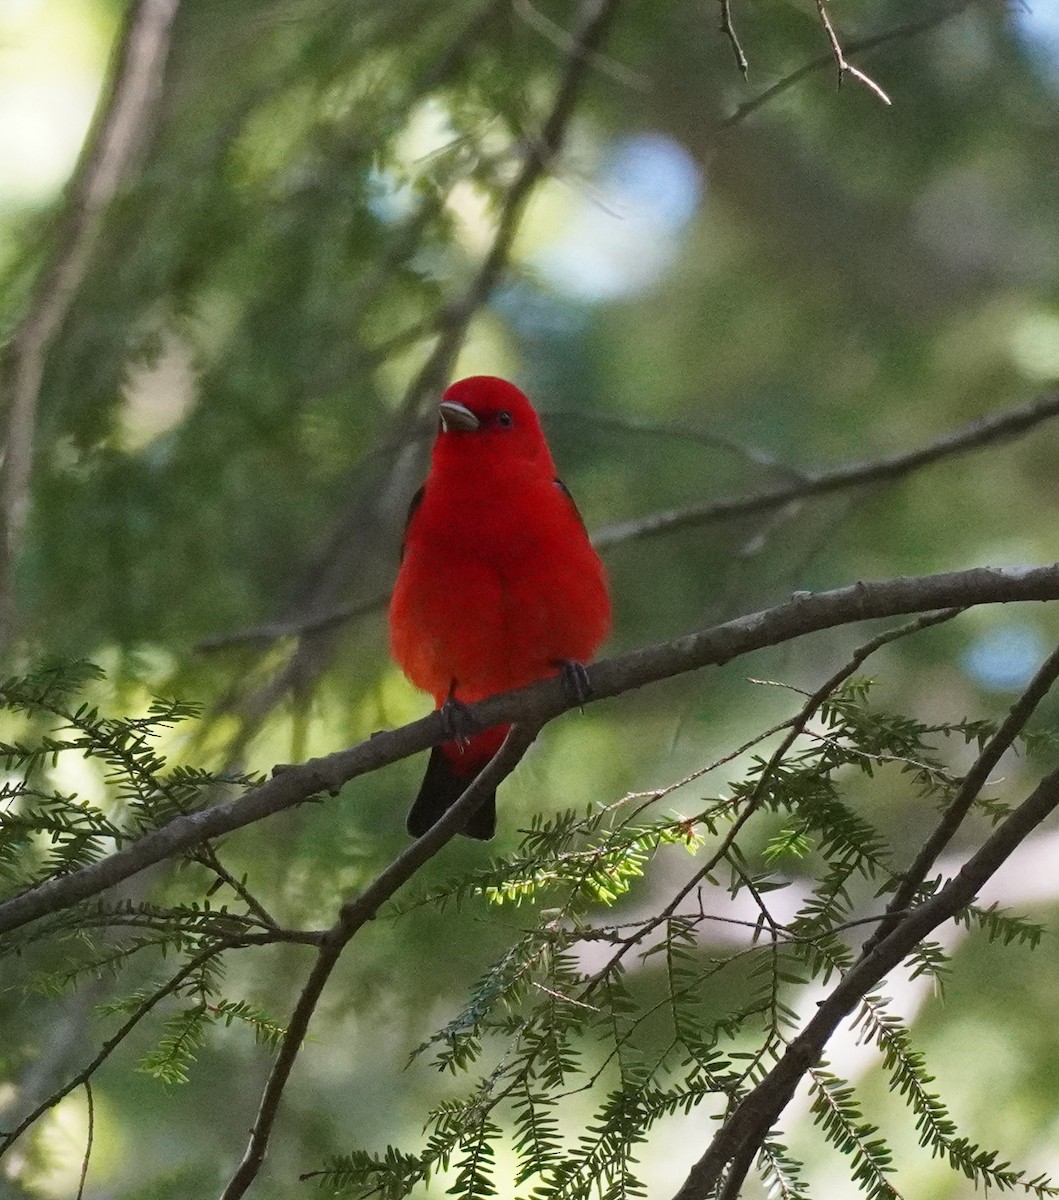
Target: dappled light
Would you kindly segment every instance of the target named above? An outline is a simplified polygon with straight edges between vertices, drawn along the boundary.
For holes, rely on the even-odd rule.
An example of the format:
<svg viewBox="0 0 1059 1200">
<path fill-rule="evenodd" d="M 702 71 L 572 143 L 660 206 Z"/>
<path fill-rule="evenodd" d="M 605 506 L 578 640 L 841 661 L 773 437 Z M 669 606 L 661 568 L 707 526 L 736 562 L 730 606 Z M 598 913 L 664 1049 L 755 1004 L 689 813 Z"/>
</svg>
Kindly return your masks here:
<svg viewBox="0 0 1059 1200">
<path fill-rule="evenodd" d="M 1059 597 L 1059 28 L 1054 4 L 958 0 L 726 0 L 662 7 L 619 0 L 391 0 L 7 0 L 0 12 L 0 1092 L 0 1195 L 43 1200 L 286 1200 L 300 1196 L 726 1200 L 810 1196 L 1059 1195 L 1054 1015 Z M 529 451 L 464 458 L 439 504 L 440 462 L 460 437 L 492 446 L 533 411 L 544 433 Z M 453 382 L 474 375 L 528 404 L 456 409 L 437 406 Z"/>
</svg>

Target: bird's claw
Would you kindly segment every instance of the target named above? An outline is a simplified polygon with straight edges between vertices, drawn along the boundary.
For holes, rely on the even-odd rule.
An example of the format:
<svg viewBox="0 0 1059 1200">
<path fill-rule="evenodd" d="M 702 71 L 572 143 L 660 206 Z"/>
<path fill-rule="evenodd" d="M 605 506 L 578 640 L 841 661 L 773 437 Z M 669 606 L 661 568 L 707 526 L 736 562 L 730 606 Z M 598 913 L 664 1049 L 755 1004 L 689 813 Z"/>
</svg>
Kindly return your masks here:
<svg viewBox="0 0 1059 1200">
<path fill-rule="evenodd" d="M 581 663 L 575 660 L 563 660 L 558 663 L 560 670 L 560 677 L 563 689 L 569 700 L 576 705 L 583 713 L 583 707 L 592 695 L 593 691 L 586 667 Z"/>
<path fill-rule="evenodd" d="M 481 727 L 475 718 L 471 715 L 467 706 L 450 693 L 438 710 L 442 720 L 447 739 L 454 742 L 462 749 L 467 745 L 475 733 L 481 732 Z"/>
</svg>

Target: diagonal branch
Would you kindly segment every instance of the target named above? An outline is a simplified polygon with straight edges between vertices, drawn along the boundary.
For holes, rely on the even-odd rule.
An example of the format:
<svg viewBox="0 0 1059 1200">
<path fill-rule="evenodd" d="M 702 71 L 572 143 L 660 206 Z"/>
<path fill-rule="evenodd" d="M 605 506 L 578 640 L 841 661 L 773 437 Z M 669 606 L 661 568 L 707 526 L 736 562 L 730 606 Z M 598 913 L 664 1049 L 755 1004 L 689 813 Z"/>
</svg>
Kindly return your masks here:
<svg viewBox="0 0 1059 1200">
<path fill-rule="evenodd" d="M 198 642 L 193 651 L 198 654 L 207 653 L 234 645 L 256 642 L 268 643 L 287 637 L 296 637 L 322 630 L 381 610 L 388 602 L 388 593 L 381 593 L 364 600 L 338 606 L 328 612 L 317 616 L 298 619 L 273 621 L 230 632 L 211 635 Z"/>
<path fill-rule="evenodd" d="M 824 593 L 798 593 L 786 604 L 592 665 L 588 672 L 593 702 L 710 665 L 719 665 L 750 652 L 832 627 L 877 618 L 986 604 L 1059 599 L 1059 564 L 1044 567 L 980 568 L 937 575 L 862 582 Z M 0 904 L 0 933 L 8 932 L 102 892 L 159 861 L 301 803 L 323 791 L 337 792 L 346 782 L 438 744 L 452 735 L 437 712 L 395 730 L 382 732 L 351 748 L 286 769 L 238 798 L 198 812 L 182 815 L 102 860 L 52 880 Z M 538 728 L 573 706 L 559 678 L 552 678 L 469 705 L 469 716 L 484 728 L 517 722 Z"/>
<path fill-rule="evenodd" d="M 564 67 L 550 110 L 538 135 L 526 141 L 522 165 L 507 191 L 492 242 L 475 277 L 461 299 L 447 309 L 438 343 L 406 395 L 401 409 L 406 413 L 417 413 L 423 401 L 444 384 L 471 321 L 490 296 L 506 264 L 530 196 L 563 148 L 568 128 L 588 74 L 619 8 L 620 0 L 584 0 L 579 9 L 577 25 L 566 46 Z"/>
<path fill-rule="evenodd" d="M 952 457 L 1018 437 L 1059 415 L 1059 391 L 1021 405 L 993 413 L 950 431 L 923 447 L 880 459 L 842 465 L 814 473 L 797 470 L 761 450 L 712 431 L 703 432 L 612 417 L 577 415 L 577 419 L 632 432 L 674 437 L 728 450 L 761 467 L 787 474 L 792 481 L 784 487 L 744 497 L 730 498 L 684 509 L 670 510 L 599 528 L 593 535 L 593 544 L 604 551 L 625 541 L 659 535 L 687 526 L 715 523 L 759 512 L 775 511 L 801 498 L 894 481 Z M 343 605 L 310 616 L 270 622 L 208 637 L 197 644 L 196 652 L 205 653 L 241 643 L 265 642 L 312 633 L 383 609 L 389 596 L 382 592 L 367 599 Z M 546 420 L 575 415 L 559 409 L 544 413 Z"/>
<path fill-rule="evenodd" d="M 763 492 L 653 513 L 643 517 L 603 527 L 594 533 L 593 542 L 597 549 L 607 549 L 617 544 L 777 509 L 795 501 L 873 484 L 893 482 L 943 459 L 970 452 L 1021 434 L 1059 414 L 1059 393 L 1057 389 L 1029 403 L 986 416 L 947 433 L 932 442 L 913 450 L 864 462 L 854 462 L 806 475 L 803 480 Z"/>
<path fill-rule="evenodd" d="M 37 412 L 47 355 L 67 315 L 97 241 L 106 208 L 122 186 L 149 133 L 157 107 L 174 21 L 181 0 L 136 0 L 127 17 L 109 86 L 98 110 L 57 226 L 51 257 L 37 283 L 29 306 L 0 359 L 0 401 L 3 405 L 4 462 L 0 476 L 0 645 L 8 643 L 14 631 L 16 620 L 13 576 L 24 529 L 33 461 Z"/>
<path fill-rule="evenodd" d="M 537 734 L 532 726 L 515 726 L 511 729 L 500 749 L 443 817 L 387 867 L 364 892 L 343 904 L 335 923 L 326 933 L 315 963 L 299 997 L 262 1095 L 259 1110 L 243 1159 L 222 1194 L 221 1200 L 239 1200 L 260 1171 L 287 1081 L 324 988 L 345 947 L 378 910 L 425 863 L 459 832 L 467 817 L 477 807 L 484 792 L 496 787 L 517 765 Z"/>
<path fill-rule="evenodd" d="M 828 1040 L 854 1008 L 925 936 L 966 907 L 1027 836 L 1059 806 L 1059 770 L 1046 777 L 1023 803 L 1001 823 L 982 846 L 938 893 L 911 911 L 871 952 L 857 962 L 823 1001 L 801 1033 L 793 1039 L 779 1062 L 733 1111 L 675 1195 L 673 1200 L 710 1200 L 723 1176 L 730 1191 L 734 1174 L 745 1173 L 762 1142 L 790 1100 L 801 1079 L 819 1059 Z"/>
<path fill-rule="evenodd" d="M 621 0 L 582 0 L 575 28 L 566 43 L 563 68 L 549 111 L 538 134 L 525 142 L 521 166 L 504 194 L 492 242 L 465 292 L 442 311 L 436 326 L 437 338 L 428 356 L 407 389 L 382 440 L 385 445 L 404 442 L 425 403 L 443 388 L 472 320 L 489 299 L 507 263 L 529 199 L 563 148 L 568 128 L 589 73 L 617 13 Z M 393 473 L 382 483 L 354 496 L 337 520 L 325 566 L 299 588 L 307 596 L 294 620 L 314 624 L 283 667 L 257 692 L 242 704 L 244 726 L 253 726 L 293 687 L 304 687 L 325 668 L 335 639 L 330 614 L 377 545 L 376 533 L 390 506 L 394 479 Z"/>
<path fill-rule="evenodd" d="M 829 41 L 834 59 L 838 69 L 839 87 L 847 74 L 859 81 L 872 91 L 887 105 L 892 104 L 889 96 L 872 78 L 849 63 L 830 18 L 827 6 L 827 0 L 816 0 L 817 14 Z"/>
<path fill-rule="evenodd" d="M 928 15 L 874 35 L 848 42 L 843 55 L 847 65 L 850 56 L 863 53 L 891 42 L 911 39 L 940 25 L 967 10 L 977 0 L 956 0 L 954 4 L 947 5 Z M 829 50 L 784 77 L 735 109 L 717 125 L 716 132 L 721 133 L 736 126 L 759 109 L 809 76 L 835 64 L 834 50 Z"/>
<path fill-rule="evenodd" d="M 889 903 L 884 919 L 863 947 L 862 955 L 866 955 L 897 925 L 898 915 L 911 904 L 937 859 L 958 829 L 999 761 L 1022 731 L 1035 710 L 1051 689 L 1059 675 L 1059 647 L 1043 663 L 1025 691 L 1012 706 L 1006 718 L 986 744 L 965 777 L 938 825 L 919 851 Z"/>
</svg>

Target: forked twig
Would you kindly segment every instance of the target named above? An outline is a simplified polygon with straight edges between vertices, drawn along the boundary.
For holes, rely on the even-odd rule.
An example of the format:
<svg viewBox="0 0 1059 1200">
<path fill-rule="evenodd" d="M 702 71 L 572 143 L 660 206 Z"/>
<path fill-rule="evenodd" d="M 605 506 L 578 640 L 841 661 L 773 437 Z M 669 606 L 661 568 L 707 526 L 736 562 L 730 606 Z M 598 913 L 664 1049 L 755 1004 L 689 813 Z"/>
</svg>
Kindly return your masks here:
<svg viewBox="0 0 1059 1200">
<path fill-rule="evenodd" d="M 865 52 L 891 42 L 913 38 L 941 24 L 969 8 L 976 0 L 957 0 L 954 4 L 944 7 L 929 15 L 892 28 L 883 32 L 847 42 L 842 53 L 847 65 L 851 55 Z M 811 75 L 826 68 L 835 61 L 833 52 L 829 50 L 796 69 L 736 108 L 715 127 L 717 132 L 730 130 L 778 96 Z"/>
<path fill-rule="evenodd" d="M 830 43 L 832 52 L 838 69 L 838 81 L 840 86 L 845 75 L 849 75 L 863 84 L 872 91 L 888 106 L 892 103 L 888 95 L 873 79 L 848 62 L 832 23 L 827 8 L 827 0 L 816 0 L 816 6 L 819 18 Z"/>
</svg>

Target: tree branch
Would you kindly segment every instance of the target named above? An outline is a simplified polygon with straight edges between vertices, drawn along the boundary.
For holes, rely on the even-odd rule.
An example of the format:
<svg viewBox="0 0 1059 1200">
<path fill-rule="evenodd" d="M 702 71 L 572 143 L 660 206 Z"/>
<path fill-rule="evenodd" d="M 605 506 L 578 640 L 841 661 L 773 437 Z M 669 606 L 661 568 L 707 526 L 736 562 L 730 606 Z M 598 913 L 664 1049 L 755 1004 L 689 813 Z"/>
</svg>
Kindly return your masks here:
<svg viewBox="0 0 1059 1200">
<path fill-rule="evenodd" d="M 91 1157 L 94 1139 L 94 1104 L 93 1093 L 90 1081 L 86 1079 L 84 1083 L 87 1105 L 87 1119 L 88 1125 L 85 1150 L 80 1173 L 78 1189 L 74 1200 L 83 1200 L 84 1190 Z"/>
<path fill-rule="evenodd" d="M 478 805 L 484 792 L 496 787 L 516 766 L 537 735 L 534 727 L 515 725 L 496 754 L 441 819 L 394 860 L 361 894 L 344 903 L 335 924 L 326 932 L 315 963 L 299 997 L 262 1096 L 259 1109 L 243 1159 L 222 1194 L 220 1200 L 236 1200 L 243 1196 L 261 1168 L 286 1084 L 326 982 L 351 938 L 374 916 L 379 908 L 459 831 L 467 818 Z"/>
<path fill-rule="evenodd" d="M 815 473 L 807 473 L 803 480 L 764 492 L 663 511 L 601 528 L 592 536 L 596 549 L 607 549 L 616 544 L 776 509 L 794 501 L 876 483 L 892 482 L 943 459 L 966 453 L 1021 434 L 1059 415 L 1059 391 L 1053 391 L 1029 403 L 986 416 L 949 432 L 930 443 L 917 449 L 865 462 L 849 463 Z"/>
<path fill-rule="evenodd" d="M 206 637 L 195 645 L 194 654 L 207 653 L 230 646 L 254 642 L 271 642 L 286 637 L 296 637 L 328 628 L 380 610 L 386 606 L 390 595 L 386 593 L 373 596 L 366 600 L 338 606 L 329 612 L 310 617 L 285 621 L 280 620 Z"/>
<path fill-rule="evenodd" d="M 849 63 L 831 21 L 827 8 L 827 0 L 816 0 L 817 13 L 822 26 L 829 41 L 834 59 L 838 69 L 839 87 L 844 77 L 848 74 L 862 83 L 877 95 L 886 105 L 890 105 L 891 101 L 887 94 L 873 79 Z"/>
<path fill-rule="evenodd" d="M 896 926 L 899 914 L 911 904 L 928 873 L 963 821 L 995 767 L 1023 729 L 1037 707 L 1051 689 L 1059 675 L 1059 647 L 1043 663 L 1027 688 L 1011 708 L 1006 718 L 986 744 L 962 782 L 941 820 L 919 852 L 887 906 L 886 914 L 876 931 L 863 947 L 862 954 L 868 955 Z"/>
<path fill-rule="evenodd" d="M 729 451 L 751 463 L 789 476 L 792 482 L 782 488 L 742 497 L 730 498 L 684 509 L 670 510 L 599 528 L 591 537 L 597 549 L 606 550 L 625 541 L 664 534 L 673 529 L 716 522 L 780 508 L 800 498 L 886 481 L 894 481 L 948 458 L 1014 438 L 1059 415 L 1059 391 L 968 423 L 939 437 L 925 447 L 876 460 L 846 464 L 815 473 L 802 471 L 773 458 L 765 451 L 716 433 L 596 415 L 577 414 L 577 420 L 637 433 L 678 438 Z M 335 607 L 327 612 L 285 621 L 274 621 L 208 637 L 196 644 L 195 651 L 204 653 L 254 640 L 264 642 L 311 633 L 383 609 L 389 594 L 378 594 L 368 599 Z M 574 418 L 574 413 L 555 409 L 542 415 L 547 419 Z"/>
<path fill-rule="evenodd" d="M 40 276 L 29 307 L 0 359 L 0 398 L 4 405 L 4 459 L 0 479 L 0 645 L 8 644 L 16 624 L 13 576 L 23 534 L 34 453 L 36 416 L 47 355 L 73 301 L 98 238 L 104 212 L 126 178 L 153 122 L 179 0 L 136 0 L 127 17 L 109 87 L 100 104 L 57 227 L 50 261 Z"/>
<path fill-rule="evenodd" d="M 1011 855 L 1019 845 L 1059 804 L 1059 770 L 1046 777 L 1023 803 L 1001 823 L 982 846 L 938 893 L 911 911 L 869 954 L 859 960 L 820 1004 L 812 1019 L 792 1042 L 777 1064 L 734 1110 L 676 1194 L 673 1200 L 710 1200 L 729 1167 L 726 1183 L 730 1190 L 736 1163 L 744 1174 L 759 1146 L 790 1100 L 800 1080 L 819 1059 L 828 1040 L 858 1002 L 926 936 L 969 904 L 987 881 Z"/>
<path fill-rule="evenodd" d="M 749 64 L 733 23 L 730 4 L 732 0 L 719 0 L 721 13 L 719 30 L 729 41 L 739 70 L 745 80 L 749 79 Z"/>
<path fill-rule="evenodd" d="M 843 53 L 845 59 L 894 41 L 910 39 L 930 30 L 958 15 L 970 7 L 977 0 L 959 0 L 921 19 L 911 21 L 874 35 L 848 42 Z M 836 62 L 833 50 L 820 55 L 776 82 L 751 99 L 740 105 L 716 126 L 718 133 L 731 129 L 779 95 L 811 75 L 827 68 Z"/>
<path fill-rule="evenodd" d="M 550 108 L 538 135 L 525 141 L 523 162 L 503 197 L 492 242 L 465 292 L 440 313 L 435 344 L 405 393 L 382 440 L 389 445 L 404 440 L 427 400 L 441 391 L 471 322 L 491 295 L 506 264 L 530 196 L 562 148 L 584 82 L 617 12 L 621 0 L 583 0 L 565 53 L 563 69 Z M 242 704 L 245 722 L 256 723 L 291 687 L 307 685 L 323 669 L 334 641 L 329 637 L 332 609 L 363 566 L 364 556 L 375 549 L 375 534 L 383 520 L 393 482 L 392 476 L 381 485 L 355 496 L 337 520 L 331 543 L 335 550 L 301 587 L 308 595 L 293 620 L 312 623 L 324 613 L 319 625 L 311 629 L 285 665 L 260 689 Z"/>
<path fill-rule="evenodd" d="M 980 569 L 861 583 L 822 593 L 796 593 L 791 602 L 595 664 L 588 670 L 593 702 L 710 665 L 720 665 L 749 652 L 840 625 L 889 616 L 987 604 L 1059 599 L 1059 566 Z M 179 817 L 102 860 L 53 880 L 0 904 L 0 934 L 98 894 L 161 860 L 185 851 L 203 841 L 240 828 L 304 802 L 324 790 L 335 792 L 346 782 L 438 744 L 451 736 L 438 712 L 395 730 L 382 732 L 349 749 L 288 768 L 233 801 Z M 467 706 L 470 716 L 483 727 L 517 722 L 540 727 L 572 706 L 559 679 L 553 678 Z"/>
</svg>

